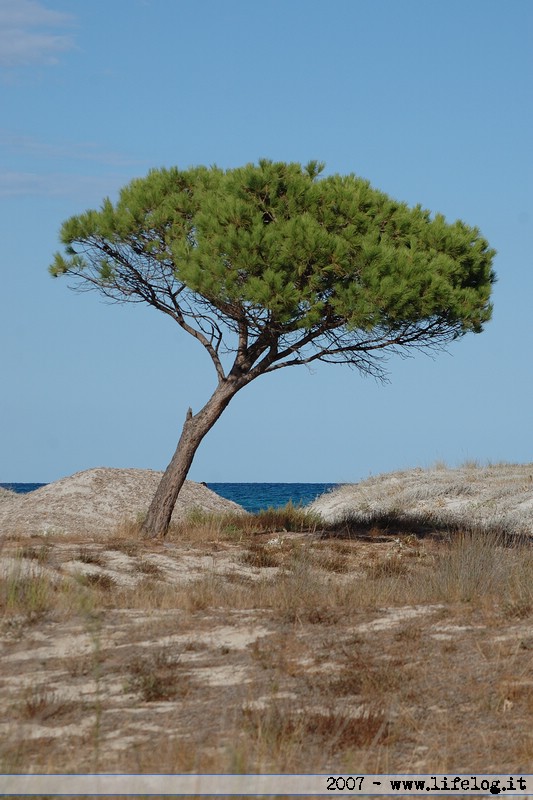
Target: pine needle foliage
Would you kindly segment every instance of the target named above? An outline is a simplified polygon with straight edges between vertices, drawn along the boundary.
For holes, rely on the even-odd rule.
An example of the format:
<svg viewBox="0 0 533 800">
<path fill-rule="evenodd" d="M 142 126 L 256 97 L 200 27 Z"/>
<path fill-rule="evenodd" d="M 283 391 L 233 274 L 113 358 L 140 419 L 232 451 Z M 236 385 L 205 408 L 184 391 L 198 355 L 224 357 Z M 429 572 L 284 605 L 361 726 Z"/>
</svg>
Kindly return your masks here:
<svg viewBox="0 0 533 800">
<path fill-rule="evenodd" d="M 493 251 L 477 229 L 459 221 L 449 224 L 443 216 L 392 199 L 356 175 L 320 177 L 324 166 L 314 161 L 305 166 L 265 161 L 235 169 L 204 168 L 152 170 L 146 178 L 136 179 L 123 189 L 116 205 L 107 198 L 99 211 L 91 210 L 65 221 L 60 235 L 66 251 L 56 256 L 50 272 L 56 276 L 67 273 L 77 278 L 79 288 L 94 288 L 118 301 L 143 301 L 172 316 L 183 328 L 191 318 L 203 344 L 208 344 L 221 377 L 220 349 L 223 338 L 226 352 L 249 347 L 248 369 L 263 358 L 262 372 L 315 360 L 347 362 L 370 372 L 382 374 L 378 355 L 385 349 L 440 346 L 470 331 L 479 332 L 491 316 L 490 293 L 495 277 L 492 269 Z M 241 341 L 227 335 L 233 331 Z"/>
</svg>

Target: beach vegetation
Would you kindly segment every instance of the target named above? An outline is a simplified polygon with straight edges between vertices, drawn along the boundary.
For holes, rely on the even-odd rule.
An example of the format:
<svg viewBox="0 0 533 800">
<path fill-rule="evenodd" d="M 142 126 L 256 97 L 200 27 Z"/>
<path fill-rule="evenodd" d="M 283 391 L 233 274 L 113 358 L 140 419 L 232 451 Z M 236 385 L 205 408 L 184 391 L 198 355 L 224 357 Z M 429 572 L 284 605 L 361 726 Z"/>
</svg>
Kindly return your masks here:
<svg viewBox="0 0 533 800">
<path fill-rule="evenodd" d="M 195 512 L 187 531 L 170 529 L 167 541 L 131 539 L 132 531 L 110 531 L 108 539 L 86 537 L 83 554 L 76 534 L 46 541 L 55 556 L 40 561 L 39 551 L 5 540 L 1 558 L 0 612 L 5 700 L 1 718 L 0 759 L 4 772 L 232 772 L 305 772 L 311 762 L 318 771 L 363 769 L 364 773 L 461 771 L 467 763 L 478 771 L 521 771 L 533 755 L 533 740 L 527 724 L 533 709 L 531 673 L 533 560 L 530 542 L 464 525 L 462 530 L 389 533 L 374 519 L 377 534 L 354 530 L 347 537 L 325 522 L 320 529 L 287 531 L 255 515 L 240 515 L 232 531 L 227 516 L 204 518 Z M 465 730 L 482 730 L 484 738 L 464 736 Z"/>
</svg>

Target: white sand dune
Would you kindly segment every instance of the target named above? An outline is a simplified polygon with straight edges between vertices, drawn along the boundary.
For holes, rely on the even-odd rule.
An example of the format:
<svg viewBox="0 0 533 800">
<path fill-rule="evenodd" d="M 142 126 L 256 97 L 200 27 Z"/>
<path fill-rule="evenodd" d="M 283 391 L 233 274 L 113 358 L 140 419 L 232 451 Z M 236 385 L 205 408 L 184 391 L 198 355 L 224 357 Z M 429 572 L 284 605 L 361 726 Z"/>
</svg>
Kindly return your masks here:
<svg viewBox="0 0 533 800">
<path fill-rule="evenodd" d="M 483 529 L 502 529 L 509 533 L 533 535 L 533 464 L 518 465 L 501 464 L 484 467 L 474 465 L 457 468 L 415 469 L 376 476 L 356 484 L 342 486 L 317 498 L 308 508 L 329 523 L 350 519 L 356 522 L 366 523 L 381 515 L 393 515 L 399 519 L 417 519 L 441 525 L 474 526 Z"/>
<path fill-rule="evenodd" d="M 163 473 L 151 470 L 95 468 L 66 477 L 25 495 L 3 492 L 0 501 L 0 536 L 12 533 L 20 534 L 59 533 L 85 533 L 93 535 L 108 535 L 122 522 L 135 519 L 147 511 Z M 193 509 L 216 513 L 243 511 L 240 506 L 221 497 L 202 484 L 187 481 L 182 489 L 172 517 L 173 521 L 181 520 Z"/>
<path fill-rule="evenodd" d="M 359 483 L 340 487 L 319 497 L 307 508 L 316 513 L 328 524 L 347 519 L 365 524 L 380 516 L 393 516 L 397 519 L 416 520 L 441 526 L 463 526 L 505 530 L 510 533 L 533 535 L 533 464 L 517 465 L 504 464 L 484 467 L 466 466 L 456 469 L 440 468 L 407 470 L 373 477 Z M 163 473 L 151 470 L 95 468 L 64 478 L 26 495 L 5 491 L 0 492 L 0 537 L 9 534 L 76 533 L 107 536 L 123 522 L 145 514 Z M 202 484 L 186 481 L 174 510 L 173 521 L 183 520 L 193 508 L 210 513 L 245 512 L 240 506 L 219 496 Z"/>
</svg>

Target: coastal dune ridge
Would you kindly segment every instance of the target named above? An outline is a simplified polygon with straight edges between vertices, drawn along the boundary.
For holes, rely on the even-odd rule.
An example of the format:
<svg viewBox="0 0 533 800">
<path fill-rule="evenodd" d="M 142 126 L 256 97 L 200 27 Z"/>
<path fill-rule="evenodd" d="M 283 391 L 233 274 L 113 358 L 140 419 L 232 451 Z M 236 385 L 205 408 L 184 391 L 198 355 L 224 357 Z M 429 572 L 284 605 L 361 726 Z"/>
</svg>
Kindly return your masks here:
<svg viewBox="0 0 533 800">
<path fill-rule="evenodd" d="M 344 485 L 319 497 L 307 507 L 326 523 L 336 525 L 346 522 L 364 525 L 389 519 L 408 524 L 456 528 L 461 527 L 529 536 L 533 535 L 533 463 L 521 465 L 503 464 L 481 466 L 474 462 L 455 468 L 439 466 L 428 469 L 417 468 L 380 475 L 355 484 Z"/>
<path fill-rule="evenodd" d="M 533 464 L 501 464 L 480 466 L 476 463 L 468 463 L 458 468 L 439 466 L 428 469 L 417 468 L 380 475 L 354 484 L 348 484 L 327 492 L 305 507 L 327 526 L 348 523 L 365 525 L 391 520 L 406 525 L 477 529 L 529 536 L 533 535 Z M 24 495 L 0 488 L 0 534 L 83 534 L 106 537 L 124 522 L 136 521 L 146 513 L 163 473 L 145 469 L 124 469 L 99 467 L 76 473 Z M 172 519 L 174 523 L 183 521 L 194 509 L 208 514 L 247 513 L 240 505 L 221 497 L 203 484 L 187 480 L 178 498 Z"/>
<path fill-rule="evenodd" d="M 135 521 L 146 512 L 161 480 L 163 472 L 144 469 L 124 469 L 99 467 L 80 472 L 56 481 L 25 495 L 3 490 L 0 494 L 0 533 L 34 534 L 61 533 L 87 534 L 92 536 L 107 535 L 124 522 Z M 173 513 L 172 522 L 183 521 L 193 509 L 208 513 L 245 513 L 244 509 L 234 502 L 224 499 L 202 484 L 187 480 L 181 491 Z"/>
</svg>

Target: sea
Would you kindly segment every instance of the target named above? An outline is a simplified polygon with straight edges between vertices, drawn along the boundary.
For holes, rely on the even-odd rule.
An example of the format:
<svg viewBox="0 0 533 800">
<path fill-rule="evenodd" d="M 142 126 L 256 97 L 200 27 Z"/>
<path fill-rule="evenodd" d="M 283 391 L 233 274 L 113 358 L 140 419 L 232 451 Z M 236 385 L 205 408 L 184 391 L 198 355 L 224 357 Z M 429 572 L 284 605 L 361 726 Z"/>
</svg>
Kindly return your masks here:
<svg viewBox="0 0 533 800">
<path fill-rule="evenodd" d="M 271 508 L 277 508 L 285 506 L 289 502 L 296 506 L 304 506 L 310 503 L 322 494 L 335 488 L 338 484 L 332 483 L 206 483 L 208 487 L 221 496 L 237 503 L 250 512 L 254 513 Z M 2 487 L 24 495 L 48 484 L 40 483 L 0 483 Z"/>
</svg>

